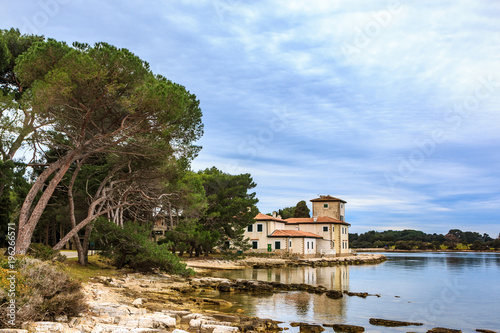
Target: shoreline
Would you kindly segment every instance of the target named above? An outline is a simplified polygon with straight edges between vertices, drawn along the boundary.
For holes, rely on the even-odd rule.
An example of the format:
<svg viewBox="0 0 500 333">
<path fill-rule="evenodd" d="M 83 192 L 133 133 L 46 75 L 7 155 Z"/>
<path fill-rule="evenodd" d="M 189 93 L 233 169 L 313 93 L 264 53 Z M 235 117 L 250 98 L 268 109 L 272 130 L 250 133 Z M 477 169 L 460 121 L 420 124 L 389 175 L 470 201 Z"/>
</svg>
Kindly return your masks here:
<svg viewBox="0 0 500 333">
<path fill-rule="evenodd" d="M 417 252 L 442 253 L 459 253 L 463 252 L 468 253 L 500 253 L 500 250 L 451 250 L 447 249 L 433 250 L 421 250 L 417 249 L 413 250 L 398 250 L 394 249 L 376 248 L 359 248 L 355 249 L 352 249 L 358 253 L 373 252 L 382 252 L 380 253 L 388 252 L 411 253 Z"/>
<path fill-rule="evenodd" d="M 321 332 L 328 328 L 338 332 L 358 332 L 371 331 L 382 327 L 407 326 L 421 326 L 423 323 L 397 321 L 388 319 L 371 318 L 362 326 L 344 322 L 335 324 L 319 323 L 292 322 L 248 316 L 238 310 L 228 310 L 238 304 L 221 299 L 204 297 L 199 293 L 205 290 L 218 290 L 222 292 L 253 293 L 279 293 L 285 291 L 303 291 L 311 293 L 325 293 L 329 298 L 380 296 L 375 294 L 341 292 L 305 284 L 285 284 L 252 280 L 215 278 L 209 277 L 181 277 L 173 275 L 132 273 L 113 277 L 95 277 L 92 281 L 83 284 L 83 290 L 89 310 L 77 317 L 67 318 L 58 318 L 56 322 L 36 322 L 28 323 L 16 333 L 75 333 L 79 332 L 90 333 L 158 333 L 162 332 L 183 333 L 280 332 L 296 327 L 303 333 Z M 432 328 L 426 332 L 458 332 L 457 330 Z"/>
<path fill-rule="evenodd" d="M 234 270 L 250 268 L 268 268 L 308 266 L 313 267 L 321 267 L 341 265 L 377 264 L 386 261 L 387 259 L 383 254 L 358 254 L 344 257 L 333 257 L 298 259 L 275 258 L 249 257 L 243 259 L 229 260 L 206 259 L 192 258 L 185 261 L 185 262 L 189 268 L 205 270 Z"/>
</svg>

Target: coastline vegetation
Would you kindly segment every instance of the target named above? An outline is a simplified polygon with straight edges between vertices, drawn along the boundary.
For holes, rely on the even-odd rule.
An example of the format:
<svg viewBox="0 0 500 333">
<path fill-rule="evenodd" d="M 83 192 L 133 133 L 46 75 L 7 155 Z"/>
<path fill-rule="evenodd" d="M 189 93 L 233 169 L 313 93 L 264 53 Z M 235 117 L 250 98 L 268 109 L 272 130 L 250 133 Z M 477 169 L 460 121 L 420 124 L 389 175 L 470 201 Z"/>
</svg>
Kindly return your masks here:
<svg viewBox="0 0 500 333">
<path fill-rule="evenodd" d="M 466 231 L 464 232 L 458 229 L 451 229 L 446 235 L 433 233 L 434 234 L 428 234 L 424 232 L 415 230 L 407 230 L 397 231 L 393 230 L 383 231 L 369 231 L 358 235 L 357 233 L 349 234 L 350 248 L 382 248 L 398 250 L 472 250 L 477 251 L 500 250 L 500 235 L 495 240 L 487 234 L 481 234 L 476 232 Z"/>
</svg>

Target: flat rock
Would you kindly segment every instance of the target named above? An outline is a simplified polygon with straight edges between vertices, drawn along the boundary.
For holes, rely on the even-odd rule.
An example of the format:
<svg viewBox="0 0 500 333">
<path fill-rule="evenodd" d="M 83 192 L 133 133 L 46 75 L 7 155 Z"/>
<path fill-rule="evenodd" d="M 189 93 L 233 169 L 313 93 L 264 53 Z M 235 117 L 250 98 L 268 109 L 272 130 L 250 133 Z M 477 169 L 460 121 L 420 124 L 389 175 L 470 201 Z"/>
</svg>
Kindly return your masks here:
<svg viewBox="0 0 500 333">
<path fill-rule="evenodd" d="M 323 332 L 325 329 L 320 325 L 316 325 L 305 323 L 301 323 L 293 322 L 289 324 L 293 327 L 298 327 L 300 328 L 300 332 L 314 333 L 318 332 Z"/>
<path fill-rule="evenodd" d="M 361 326 L 352 325 L 342 324 L 325 324 L 322 326 L 327 327 L 332 327 L 335 332 L 357 333 L 361 333 L 365 331 L 365 328 Z"/>
<path fill-rule="evenodd" d="M 380 326 L 392 327 L 409 326 L 422 326 L 423 324 L 424 323 L 410 322 L 402 321 L 390 320 L 374 318 L 370 318 L 369 321 L 370 324 Z"/>
<path fill-rule="evenodd" d="M 200 333 L 221 333 L 238 332 L 240 328 L 231 326 L 212 324 L 202 324 L 200 328 Z"/>
<path fill-rule="evenodd" d="M 427 333 L 460 333 L 463 331 L 459 330 L 446 328 L 439 327 L 437 327 L 427 331 Z"/>
<path fill-rule="evenodd" d="M 340 291 L 334 290 L 330 290 L 325 293 L 325 294 L 327 297 L 335 299 L 339 299 L 343 297 L 343 293 Z"/>
</svg>

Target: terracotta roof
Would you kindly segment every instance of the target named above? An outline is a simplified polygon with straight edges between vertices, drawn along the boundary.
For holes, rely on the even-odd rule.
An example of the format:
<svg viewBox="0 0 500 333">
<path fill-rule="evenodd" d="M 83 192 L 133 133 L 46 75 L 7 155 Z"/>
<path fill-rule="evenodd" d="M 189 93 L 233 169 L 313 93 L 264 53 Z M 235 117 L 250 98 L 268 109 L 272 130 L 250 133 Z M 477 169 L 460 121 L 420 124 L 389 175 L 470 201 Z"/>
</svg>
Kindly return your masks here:
<svg viewBox="0 0 500 333">
<path fill-rule="evenodd" d="M 339 224 L 350 225 L 349 223 L 329 217 L 323 216 L 319 216 L 318 215 L 316 223 L 313 218 L 291 218 L 284 220 L 287 224 L 293 224 L 310 223 L 335 224 Z"/>
<path fill-rule="evenodd" d="M 286 237 L 313 238 L 323 238 L 323 237 L 313 233 L 303 231 L 293 230 L 274 230 L 273 233 L 268 236 L 269 237 Z"/>
<path fill-rule="evenodd" d="M 275 218 L 271 216 L 265 214 L 259 213 L 255 216 L 255 220 L 262 221 L 276 221 L 286 223 L 286 221 L 282 219 Z"/>
<path fill-rule="evenodd" d="M 347 202 L 341 199 L 333 197 L 329 195 L 324 195 L 326 196 L 320 196 L 320 198 L 312 199 L 309 201 L 314 202 L 335 202 L 339 201 L 344 203 L 348 203 Z"/>
</svg>

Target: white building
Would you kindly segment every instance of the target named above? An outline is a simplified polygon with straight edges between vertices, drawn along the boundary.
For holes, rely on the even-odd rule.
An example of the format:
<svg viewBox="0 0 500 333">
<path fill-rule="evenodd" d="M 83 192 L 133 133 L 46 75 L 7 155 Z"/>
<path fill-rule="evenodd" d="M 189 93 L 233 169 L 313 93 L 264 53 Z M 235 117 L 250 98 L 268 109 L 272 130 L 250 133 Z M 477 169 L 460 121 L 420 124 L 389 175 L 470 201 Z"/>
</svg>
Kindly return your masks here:
<svg viewBox="0 0 500 333">
<path fill-rule="evenodd" d="M 349 254 L 348 231 L 350 224 L 344 221 L 346 201 L 326 195 L 312 200 L 312 218 L 295 218 L 283 219 L 275 214 L 271 216 L 259 213 L 255 218 L 255 223 L 246 228 L 245 237 L 249 238 L 252 245 L 251 251 L 260 252 L 268 252 L 289 253 L 304 257 L 318 257 L 324 255 L 332 255 L 341 256 Z"/>
</svg>

